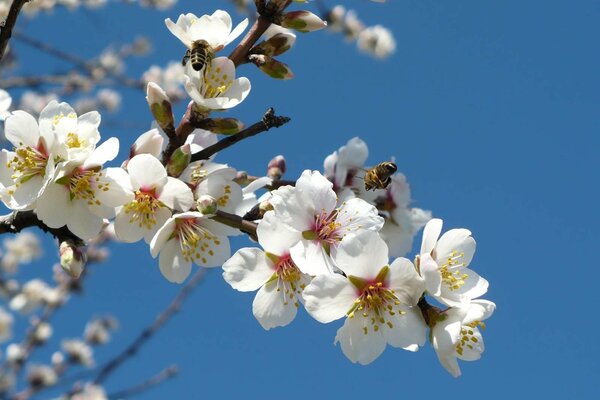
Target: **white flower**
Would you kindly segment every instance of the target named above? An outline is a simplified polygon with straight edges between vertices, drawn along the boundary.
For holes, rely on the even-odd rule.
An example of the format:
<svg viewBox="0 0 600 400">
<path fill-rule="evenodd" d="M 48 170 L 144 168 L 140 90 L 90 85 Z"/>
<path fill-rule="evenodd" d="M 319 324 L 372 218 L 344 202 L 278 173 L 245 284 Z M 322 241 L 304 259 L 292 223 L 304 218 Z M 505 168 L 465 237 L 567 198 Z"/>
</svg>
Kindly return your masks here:
<svg viewBox="0 0 600 400">
<path fill-rule="evenodd" d="M 110 339 L 110 330 L 115 329 L 116 325 L 116 321 L 110 317 L 105 317 L 92 320 L 86 324 L 84 335 L 86 341 L 94 345 L 103 344 L 107 343 Z"/>
<path fill-rule="evenodd" d="M 281 221 L 298 234 L 300 240 L 290 251 L 293 260 L 303 273 L 315 275 L 336 271 L 335 260 L 338 246 L 345 241 L 349 233 L 355 233 L 361 230 L 369 230 L 376 231 L 380 230 L 383 224 L 383 219 L 378 216 L 376 208 L 361 199 L 355 198 L 348 200 L 337 207 L 337 197 L 332 188 L 332 183 L 325 178 L 317 171 L 306 170 L 298 180 L 294 188 L 287 186 L 272 192 L 271 202 L 278 217 Z"/>
<path fill-rule="evenodd" d="M 57 382 L 58 378 L 56 373 L 52 367 L 46 365 L 34 364 L 30 364 L 28 368 L 27 380 L 32 387 L 36 388 L 49 386 L 53 386 Z"/>
<path fill-rule="evenodd" d="M 0 196 L 7 207 L 14 210 L 26 210 L 32 208 L 45 186 L 51 180 L 55 165 L 51 152 L 55 142 L 55 137 L 51 129 L 45 129 L 40 120 L 40 127 L 34 117 L 23 111 L 14 111 L 7 119 L 5 123 L 5 137 L 14 147 L 14 151 L 2 150 L 0 154 Z"/>
<path fill-rule="evenodd" d="M 74 394 L 68 398 L 70 400 L 107 400 L 108 398 L 105 391 L 101 386 L 89 383 L 84 386 L 83 391 Z"/>
<path fill-rule="evenodd" d="M 220 50 L 239 36 L 246 28 L 248 24 L 248 19 L 245 19 L 232 30 L 232 20 L 229 14 L 222 10 L 217 10 L 211 15 L 203 15 L 199 18 L 195 15 L 191 13 L 180 15 L 176 24 L 169 17 L 164 21 L 168 28 L 188 49 L 191 49 L 194 42 L 201 40 L 206 41 L 212 48 L 215 52 Z"/>
<path fill-rule="evenodd" d="M 133 157 L 127 164 L 127 170 L 129 174 L 130 184 L 127 190 L 131 190 L 131 200 L 117 209 L 114 226 L 116 235 L 119 240 L 125 242 L 135 242 L 143 238 L 148 244 L 156 232 L 172 215 L 171 210 L 186 211 L 190 209 L 193 204 L 194 200 L 191 190 L 185 183 L 175 178 L 169 177 L 164 167 L 159 160 L 149 154 L 140 154 Z"/>
<path fill-rule="evenodd" d="M 438 240 L 444 222 L 440 219 L 432 219 L 425 226 L 419 259 L 419 270 L 421 275 L 425 280 L 427 292 L 441 302 L 452 307 L 460 306 L 482 295 L 487 292 L 488 282 L 473 271 L 467 268 L 473 257 L 477 243 L 471 236 L 471 232 L 466 229 L 453 229 L 447 232 Z"/>
<path fill-rule="evenodd" d="M 12 334 L 13 316 L 2 307 L 0 307 L 0 342 L 4 342 L 11 338 Z"/>
<path fill-rule="evenodd" d="M 223 265 L 223 278 L 235 289 L 241 291 L 251 291 L 258 290 L 253 303 L 253 313 L 263 328 L 267 330 L 276 327 L 288 325 L 295 318 L 301 297 L 301 293 L 304 288 L 311 280 L 310 276 L 301 272 L 290 257 L 289 250 L 298 240 L 297 234 L 279 223 L 276 215 L 272 212 L 268 212 L 258 225 L 257 232 L 259 243 L 265 251 L 255 248 L 244 248 L 239 250 L 227 261 Z"/>
<path fill-rule="evenodd" d="M 374 25 L 376 26 L 369 27 L 360 32 L 357 41 L 358 48 L 362 51 L 374 55 L 375 57 L 383 59 L 388 57 L 394 53 L 396 48 L 396 42 L 390 30 L 381 25 Z"/>
<path fill-rule="evenodd" d="M 86 343 L 79 339 L 66 339 L 61 342 L 61 346 L 62 350 L 68 357 L 71 362 L 89 367 L 94 366 L 93 352 L 92 348 Z"/>
<path fill-rule="evenodd" d="M 154 65 L 149 68 L 142 76 L 144 83 L 154 82 L 160 86 L 167 94 L 170 99 L 174 101 L 180 99 L 184 99 L 185 93 L 182 88 L 184 81 L 184 69 L 180 62 L 172 61 L 164 68 Z"/>
<path fill-rule="evenodd" d="M 484 350 L 484 342 L 479 327 L 484 329 L 485 325 L 482 321 L 490 317 L 495 309 L 495 304 L 488 300 L 473 300 L 470 304 L 457 308 L 451 308 L 439 314 L 431 332 L 431 340 L 439 360 L 446 370 L 455 377 L 461 376 L 461 372 L 456 358 L 466 361 L 474 361 L 479 359 Z"/>
<path fill-rule="evenodd" d="M 39 343 L 43 343 L 47 341 L 52 335 L 53 331 L 53 329 L 51 325 L 45 322 L 41 322 L 35 327 L 34 336 L 35 340 Z"/>
<path fill-rule="evenodd" d="M 24 357 L 26 356 L 26 352 L 22 345 L 16 343 L 12 343 L 7 346 L 6 353 L 6 358 L 9 363 L 13 364 L 17 364 L 23 361 Z"/>
<path fill-rule="evenodd" d="M 191 63 L 188 63 L 185 69 L 185 90 L 198 107 L 210 110 L 221 110 L 233 108 L 242 102 L 250 92 L 251 86 L 250 81 L 245 77 L 235 78 L 236 74 L 236 69 L 233 61 L 226 57 L 218 57 L 211 60 L 205 71 L 196 71 L 192 68 Z"/>
<path fill-rule="evenodd" d="M 39 218 L 48 226 L 52 228 L 59 228 L 66 225 L 69 230 L 82 239 L 87 240 L 92 238 L 99 234 L 103 226 L 103 218 L 113 218 L 115 208 L 127 203 L 133 199 L 128 174 L 122 168 L 114 168 L 100 169 L 104 163 L 115 158 L 118 152 L 119 144 L 117 138 L 111 138 L 98 147 L 82 162 L 78 160 L 60 163 L 57 169 L 51 183 L 47 185 L 34 210 Z"/>
<path fill-rule="evenodd" d="M 306 310 L 319 322 L 328 323 L 346 316 L 345 324 L 338 330 L 335 342 L 340 342 L 343 353 L 351 360 L 364 365 L 372 362 L 384 351 L 386 344 L 415 352 L 425 341 L 426 326 L 419 309 L 408 307 L 416 305 L 424 289 L 424 284 L 410 261 L 400 257 L 388 265 L 387 246 L 376 232 L 365 231 L 356 235 L 338 249 L 337 263 L 347 276 L 336 274 L 317 275 L 303 292 Z"/>
<path fill-rule="evenodd" d="M 353 179 L 357 172 L 361 170 L 368 157 L 368 148 L 366 143 L 358 137 L 354 137 L 348 141 L 346 145 L 342 146 L 338 150 L 327 157 L 324 162 L 324 174 L 334 185 L 334 189 L 337 193 L 345 187 L 352 186 Z"/>
<path fill-rule="evenodd" d="M 166 222 L 157 232 L 150 244 L 151 256 L 156 259 L 160 252 L 159 265 L 161 272 L 169 282 L 181 283 L 190 275 L 192 262 L 202 267 L 217 267 L 230 257 L 230 246 L 227 238 L 223 231 L 223 225 L 210 219 L 206 216 L 198 212 L 186 212 L 177 214 L 170 218 Z"/>
</svg>

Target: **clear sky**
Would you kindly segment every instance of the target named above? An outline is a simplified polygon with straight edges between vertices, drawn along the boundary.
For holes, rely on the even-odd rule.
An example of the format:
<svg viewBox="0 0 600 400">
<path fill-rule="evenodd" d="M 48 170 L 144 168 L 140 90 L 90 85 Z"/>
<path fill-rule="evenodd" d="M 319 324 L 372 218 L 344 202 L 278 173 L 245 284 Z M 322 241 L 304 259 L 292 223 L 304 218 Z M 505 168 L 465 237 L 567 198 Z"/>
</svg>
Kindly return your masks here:
<svg viewBox="0 0 600 400">
<path fill-rule="evenodd" d="M 454 380 L 439 364 L 430 345 L 415 354 L 390 348 L 374 363 L 365 367 L 351 364 L 332 342 L 340 323 L 321 325 L 302 312 L 291 326 L 264 332 L 250 312 L 253 294 L 235 292 L 223 280 L 219 270 L 213 270 L 185 306 L 183 311 L 106 384 L 109 392 L 140 382 L 173 362 L 182 367 L 180 377 L 138 398 L 142 399 L 281 398 L 420 398 L 481 396 L 487 398 L 600 399 L 600 377 L 597 306 L 600 275 L 595 254 L 598 249 L 599 154 L 600 58 L 600 2 L 591 0 L 565 1 L 392 0 L 385 5 L 356 0 L 344 2 L 348 8 L 356 8 L 364 23 L 390 26 L 397 40 L 397 54 L 384 62 L 362 55 L 338 35 L 321 32 L 300 36 L 294 49 L 280 58 L 295 70 L 294 81 L 274 82 L 249 65 L 238 71 L 252 80 L 252 91 L 243 105 L 226 114 L 253 124 L 270 105 L 293 122 L 221 153 L 217 160 L 260 175 L 273 155 L 285 154 L 291 180 L 306 168 L 321 169 L 324 157 L 356 135 L 370 145 L 369 164 L 394 157 L 412 185 L 414 204 L 445 220 L 445 228 L 467 227 L 479 243 L 472 267 L 490 281 L 487 298 L 498 306 L 484 333 L 486 351 L 479 362 L 462 363 L 463 377 Z M 56 335 L 78 336 L 90 315 L 112 312 L 122 323 L 106 351 L 96 356 L 100 364 L 131 341 L 175 295 L 179 287 L 164 280 L 144 244 L 113 245 L 111 262 L 94 269 L 82 299 L 71 303 L 56 317 Z M 126 74 L 136 76 L 153 64 L 163 65 L 182 56 L 184 47 L 164 26 L 162 19 L 184 12 L 210 13 L 217 8 L 231 9 L 226 1 L 182 1 L 172 10 L 162 12 L 114 3 L 100 11 L 69 12 L 61 10 L 32 19 L 26 26 L 26 33 L 81 56 L 98 54 L 107 42 L 121 43 L 139 34 L 152 38 L 155 51 L 148 57 L 132 60 Z M 121 161 L 131 141 L 151 123 L 143 93 L 125 89 L 123 111 L 103 117 L 102 137 L 117 136 L 121 139 Z M 59 71 L 65 64 L 13 43 L 26 62 L 24 69 L 32 73 Z M 47 262 L 24 268 L 27 276 L 47 276 L 55 253 L 47 245 Z M 39 361 L 47 361 L 53 343 L 38 353 Z"/>
</svg>

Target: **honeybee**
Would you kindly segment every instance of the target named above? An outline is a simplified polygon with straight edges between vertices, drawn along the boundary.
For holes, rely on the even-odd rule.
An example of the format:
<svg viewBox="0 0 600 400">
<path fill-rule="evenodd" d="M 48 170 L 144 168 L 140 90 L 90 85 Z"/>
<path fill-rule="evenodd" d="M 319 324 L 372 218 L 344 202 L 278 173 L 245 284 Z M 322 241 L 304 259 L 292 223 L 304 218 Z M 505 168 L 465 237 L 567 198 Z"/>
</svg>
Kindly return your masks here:
<svg viewBox="0 0 600 400">
<path fill-rule="evenodd" d="M 388 187 L 391 182 L 391 177 L 397 170 L 396 164 L 392 162 L 387 161 L 379 164 L 366 171 L 364 176 L 365 190 L 384 189 Z"/>
<path fill-rule="evenodd" d="M 187 49 L 185 54 L 182 60 L 182 64 L 184 67 L 187 63 L 189 61 L 195 71 L 200 71 L 209 63 L 210 63 L 215 53 L 214 49 L 209 45 L 207 41 L 203 40 L 197 40 L 192 43 L 191 49 Z"/>
</svg>

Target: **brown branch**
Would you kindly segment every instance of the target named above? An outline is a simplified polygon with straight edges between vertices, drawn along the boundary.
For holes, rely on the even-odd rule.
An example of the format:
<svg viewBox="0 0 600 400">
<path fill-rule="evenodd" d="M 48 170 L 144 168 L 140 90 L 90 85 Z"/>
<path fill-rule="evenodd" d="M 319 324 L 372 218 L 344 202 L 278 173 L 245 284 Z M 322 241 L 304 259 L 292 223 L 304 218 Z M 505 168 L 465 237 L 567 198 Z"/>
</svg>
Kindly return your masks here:
<svg viewBox="0 0 600 400">
<path fill-rule="evenodd" d="M 277 128 L 285 124 L 290 121 L 289 117 L 275 115 L 273 108 L 269 108 L 264 115 L 262 121 L 256 123 L 234 135 L 226 137 L 215 144 L 204 149 L 199 152 L 192 155 L 191 162 L 202 160 L 206 160 L 216 153 L 231 146 L 240 141 L 268 130 L 273 127 Z"/>
<path fill-rule="evenodd" d="M 84 245 L 83 241 L 71 232 L 66 226 L 59 228 L 50 228 L 41 221 L 33 211 L 15 211 L 6 215 L 0 216 L 0 234 L 7 233 L 17 233 L 26 228 L 31 227 L 38 227 L 43 231 L 52 235 L 61 242 L 67 240 L 73 240 L 76 244 Z"/>
<path fill-rule="evenodd" d="M 113 359 L 104 365 L 101 369 L 94 381 L 95 384 L 100 384 L 106 380 L 111 374 L 130 358 L 136 355 L 142 346 L 179 311 L 183 303 L 191 293 L 196 286 L 202 281 L 206 273 L 206 269 L 202 268 L 197 271 L 181 290 L 166 309 L 158 315 L 153 323 L 144 329 L 136 339 L 119 354 Z"/>
<path fill-rule="evenodd" d="M 17 21 L 18 16 L 22 8 L 29 0 L 13 0 L 7 18 L 3 21 L 2 26 L 0 29 L 0 61 L 4 55 L 6 48 L 11 37 L 13 29 Z"/>
<path fill-rule="evenodd" d="M 174 377 L 178 374 L 178 369 L 176 365 L 172 365 L 157 374 L 146 381 L 142 383 L 129 388 L 125 389 L 119 391 L 108 395 L 108 399 L 122 399 L 130 397 L 144 392 Z"/>
<path fill-rule="evenodd" d="M 214 217 L 210 218 L 225 225 L 238 229 L 243 232 L 249 235 L 252 239 L 257 240 L 257 233 L 256 235 L 257 224 L 251 221 L 245 219 L 240 216 L 222 211 L 219 209 Z"/>
</svg>

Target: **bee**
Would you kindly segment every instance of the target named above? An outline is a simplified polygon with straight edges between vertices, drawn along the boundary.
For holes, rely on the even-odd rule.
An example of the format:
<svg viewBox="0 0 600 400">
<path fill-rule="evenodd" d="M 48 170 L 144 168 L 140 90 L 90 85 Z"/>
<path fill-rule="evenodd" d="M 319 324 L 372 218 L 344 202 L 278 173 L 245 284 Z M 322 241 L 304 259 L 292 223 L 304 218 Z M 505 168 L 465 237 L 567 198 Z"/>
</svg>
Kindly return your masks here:
<svg viewBox="0 0 600 400">
<path fill-rule="evenodd" d="M 379 164 L 366 171 L 364 176 L 365 190 L 384 189 L 388 187 L 391 182 L 391 177 L 397 170 L 396 164 L 392 162 L 387 161 Z"/>
<path fill-rule="evenodd" d="M 200 71 L 209 63 L 210 63 L 215 53 L 212 47 L 204 40 L 197 40 L 192 43 L 192 48 L 187 50 L 182 60 L 182 65 L 185 66 L 189 61 L 195 71 Z"/>
</svg>

